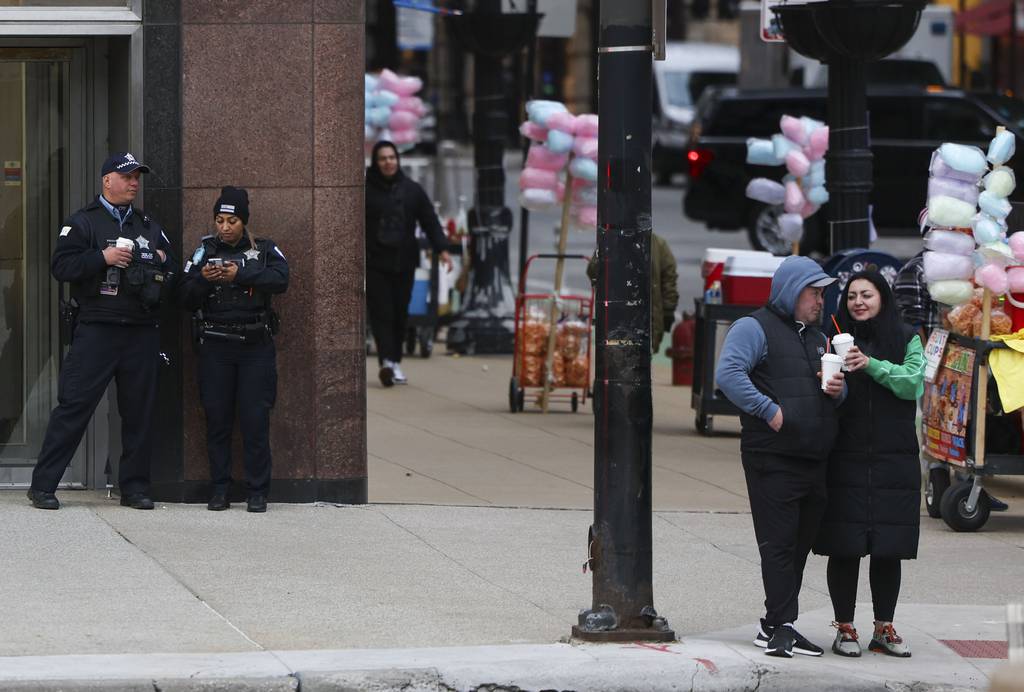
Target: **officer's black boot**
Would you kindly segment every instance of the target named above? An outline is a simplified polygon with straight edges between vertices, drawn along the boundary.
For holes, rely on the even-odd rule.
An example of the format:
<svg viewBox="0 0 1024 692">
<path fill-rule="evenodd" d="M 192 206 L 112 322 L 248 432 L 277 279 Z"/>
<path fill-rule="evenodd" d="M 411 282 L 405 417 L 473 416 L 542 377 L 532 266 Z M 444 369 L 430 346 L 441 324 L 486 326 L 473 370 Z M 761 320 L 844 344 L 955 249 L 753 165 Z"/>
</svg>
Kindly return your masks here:
<svg viewBox="0 0 1024 692">
<path fill-rule="evenodd" d="M 267 508 L 267 504 L 266 497 L 261 494 L 254 494 L 249 496 L 247 503 L 247 511 L 250 512 L 259 513 L 266 512 Z"/>
<path fill-rule="evenodd" d="M 215 490 L 208 503 L 207 510 L 214 511 L 222 511 L 230 508 L 230 503 L 227 498 L 225 490 Z"/>
<path fill-rule="evenodd" d="M 146 495 L 142 493 L 137 493 L 124 496 L 122 496 L 120 500 L 120 505 L 130 507 L 134 509 L 147 510 L 152 510 L 155 506 L 154 502 Z"/>
<path fill-rule="evenodd" d="M 35 508 L 52 510 L 56 510 L 60 508 L 60 504 L 54 493 L 29 489 L 27 495 Z"/>
</svg>

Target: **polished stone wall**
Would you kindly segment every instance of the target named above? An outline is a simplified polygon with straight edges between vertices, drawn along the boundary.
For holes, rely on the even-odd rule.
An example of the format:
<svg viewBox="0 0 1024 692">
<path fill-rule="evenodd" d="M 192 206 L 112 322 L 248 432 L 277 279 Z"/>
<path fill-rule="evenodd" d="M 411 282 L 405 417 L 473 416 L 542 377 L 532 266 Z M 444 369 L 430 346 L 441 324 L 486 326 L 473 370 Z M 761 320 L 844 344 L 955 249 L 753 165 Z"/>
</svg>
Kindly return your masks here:
<svg viewBox="0 0 1024 692">
<path fill-rule="evenodd" d="M 183 253 L 190 256 L 202 235 L 212 232 L 212 207 L 222 185 L 247 187 L 251 204 L 250 232 L 273 239 L 288 257 L 292 275 L 289 292 L 274 302 L 284 324 L 278 339 L 278 397 L 270 433 L 275 462 L 270 500 L 366 502 L 366 446 L 363 269 L 362 75 L 364 70 L 364 3 L 358 0 L 173 0 L 179 7 L 180 76 L 180 214 Z M 194 356 L 188 344 L 182 351 L 182 460 L 178 472 L 181 500 L 204 501 L 208 476 L 203 413 L 198 401 Z M 235 479 L 242 480 L 241 447 L 236 444 Z M 147 0 L 147 6 L 171 3 Z"/>
</svg>

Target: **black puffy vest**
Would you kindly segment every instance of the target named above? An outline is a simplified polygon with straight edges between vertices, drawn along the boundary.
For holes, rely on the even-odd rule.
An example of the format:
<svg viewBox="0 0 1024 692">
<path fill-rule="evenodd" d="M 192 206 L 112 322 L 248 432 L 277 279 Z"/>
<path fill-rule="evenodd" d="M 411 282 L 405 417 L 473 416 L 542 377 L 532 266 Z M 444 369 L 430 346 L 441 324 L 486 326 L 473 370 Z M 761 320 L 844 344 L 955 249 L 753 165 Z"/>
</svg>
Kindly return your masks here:
<svg viewBox="0 0 1024 692">
<path fill-rule="evenodd" d="M 870 555 L 889 558 L 913 558 L 917 555 L 920 518 L 920 471 L 918 446 L 915 429 L 916 401 L 897 398 L 890 390 L 878 384 L 863 370 L 847 374 L 848 396 L 840 410 L 839 434 L 829 461 L 827 476 L 829 503 L 819 536 L 814 546 L 815 553 L 845 557 Z M 857 336 L 857 343 L 866 354 L 872 354 L 872 344 Z"/>
<path fill-rule="evenodd" d="M 831 450 L 837 431 L 837 414 L 834 400 L 822 391 L 819 376 L 821 356 L 824 352 L 825 337 L 817 328 L 809 326 L 800 333 L 798 324 L 789 317 L 781 315 L 769 306 L 758 310 L 751 315 L 761 326 L 766 336 L 768 356 L 749 374 L 754 386 L 780 406 L 783 413 L 783 428 L 776 433 L 764 420 L 741 412 L 742 431 L 740 448 L 744 452 L 759 452 L 824 461 Z"/>
</svg>

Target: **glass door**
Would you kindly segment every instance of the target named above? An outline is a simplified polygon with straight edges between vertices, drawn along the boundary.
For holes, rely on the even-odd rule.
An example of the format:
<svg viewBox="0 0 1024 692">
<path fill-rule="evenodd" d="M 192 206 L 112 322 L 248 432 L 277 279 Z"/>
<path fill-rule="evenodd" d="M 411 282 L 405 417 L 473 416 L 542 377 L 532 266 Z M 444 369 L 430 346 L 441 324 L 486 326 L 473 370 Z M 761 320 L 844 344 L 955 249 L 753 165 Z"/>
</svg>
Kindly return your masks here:
<svg viewBox="0 0 1024 692">
<path fill-rule="evenodd" d="M 0 485 L 27 485 L 43 438 L 51 409 L 56 405 L 57 376 L 61 354 L 57 316 L 58 288 L 49 273 L 49 260 L 60 225 L 69 208 L 68 160 L 71 130 L 71 72 L 76 50 L 72 48 L 0 48 L 0 234 Z M 64 484 L 81 485 L 85 480 L 85 454 L 81 447 L 64 479 Z"/>
</svg>

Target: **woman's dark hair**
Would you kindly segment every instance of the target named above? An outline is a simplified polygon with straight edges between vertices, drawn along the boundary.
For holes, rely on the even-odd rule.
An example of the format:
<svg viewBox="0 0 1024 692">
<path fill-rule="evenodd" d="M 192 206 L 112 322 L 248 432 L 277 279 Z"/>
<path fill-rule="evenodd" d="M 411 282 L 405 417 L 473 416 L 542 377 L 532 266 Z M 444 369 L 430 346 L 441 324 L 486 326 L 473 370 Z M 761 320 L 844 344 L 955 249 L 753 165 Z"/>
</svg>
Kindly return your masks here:
<svg viewBox="0 0 1024 692">
<path fill-rule="evenodd" d="M 894 300 L 890 286 L 883 276 L 876 271 L 863 271 L 851 275 L 842 293 L 838 308 L 837 319 L 841 330 L 854 336 L 855 341 L 860 348 L 873 357 L 886 360 L 896 364 L 902 364 L 905 354 L 906 346 L 912 335 L 902 320 Z M 863 321 L 855 320 L 850 313 L 848 305 L 849 288 L 858 280 L 866 280 L 871 283 L 879 294 L 881 302 L 879 313 L 873 318 Z"/>
</svg>

